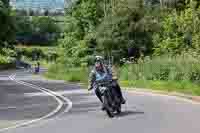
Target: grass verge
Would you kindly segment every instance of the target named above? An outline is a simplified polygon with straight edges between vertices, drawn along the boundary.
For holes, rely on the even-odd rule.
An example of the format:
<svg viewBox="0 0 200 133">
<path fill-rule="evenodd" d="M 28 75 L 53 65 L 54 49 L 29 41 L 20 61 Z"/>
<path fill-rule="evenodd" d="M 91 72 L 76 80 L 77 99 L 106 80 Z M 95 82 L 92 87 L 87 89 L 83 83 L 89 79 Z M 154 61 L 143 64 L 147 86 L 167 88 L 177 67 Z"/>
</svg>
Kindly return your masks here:
<svg viewBox="0 0 200 133">
<path fill-rule="evenodd" d="M 134 81 L 120 81 L 121 86 L 128 87 L 130 89 L 139 88 L 143 88 L 147 89 L 163 91 L 168 92 L 177 92 L 181 93 L 186 94 L 197 96 L 200 96 L 200 85 L 195 83 L 193 83 L 189 81 L 162 81 L 142 80 L 136 80 Z"/>
<path fill-rule="evenodd" d="M 88 81 L 88 70 L 84 68 L 71 68 L 70 70 L 64 69 L 60 69 L 55 66 L 56 67 L 51 67 L 48 72 L 44 74 L 45 77 L 50 79 L 63 80 L 70 82 L 76 82 L 87 83 Z"/>
<path fill-rule="evenodd" d="M 177 92 L 191 95 L 200 96 L 200 84 L 194 83 L 195 82 L 180 80 L 182 81 L 178 81 L 154 80 L 120 80 L 120 85 L 126 88 L 127 87 L 132 89 L 137 88 L 144 88 L 154 90 L 156 90 L 168 92 Z M 51 68 L 44 76 L 50 79 L 64 80 L 68 82 L 83 83 L 87 85 L 88 77 L 88 71 L 87 69 L 79 68 L 74 68 L 69 70 L 65 70 L 59 71 L 59 69 L 57 68 Z"/>
</svg>

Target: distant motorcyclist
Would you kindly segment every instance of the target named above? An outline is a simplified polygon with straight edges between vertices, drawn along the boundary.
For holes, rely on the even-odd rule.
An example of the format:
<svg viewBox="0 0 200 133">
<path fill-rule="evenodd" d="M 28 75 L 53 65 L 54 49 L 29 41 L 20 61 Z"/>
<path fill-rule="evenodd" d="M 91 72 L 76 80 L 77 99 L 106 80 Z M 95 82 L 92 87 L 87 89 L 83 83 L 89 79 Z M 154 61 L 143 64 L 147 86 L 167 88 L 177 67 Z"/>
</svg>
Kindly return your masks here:
<svg viewBox="0 0 200 133">
<path fill-rule="evenodd" d="M 37 64 L 35 66 L 35 74 L 39 73 L 40 69 L 40 63 L 38 61 Z"/>
<path fill-rule="evenodd" d="M 110 68 L 104 64 L 103 59 L 104 58 L 100 56 L 96 56 L 95 63 L 95 65 L 93 69 L 90 74 L 89 80 L 89 84 L 88 89 L 89 90 L 93 89 L 94 83 L 98 80 L 105 79 L 106 81 L 107 77 L 109 79 L 113 79 L 112 71 L 111 68 Z M 122 95 L 121 89 L 117 81 L 118 80 L 112 80 L 112 85 L 114 90 L 115 88 L 115 91 L 120 99 L 122 104 L 125 104 L 125 100 Z M 101 102 L 103 102 L 102 99 L 100 90 L 97 87 L 95 90 L 95 93 Z M 104 109 L 103 106 L 102 109 Z"/>
</svg>

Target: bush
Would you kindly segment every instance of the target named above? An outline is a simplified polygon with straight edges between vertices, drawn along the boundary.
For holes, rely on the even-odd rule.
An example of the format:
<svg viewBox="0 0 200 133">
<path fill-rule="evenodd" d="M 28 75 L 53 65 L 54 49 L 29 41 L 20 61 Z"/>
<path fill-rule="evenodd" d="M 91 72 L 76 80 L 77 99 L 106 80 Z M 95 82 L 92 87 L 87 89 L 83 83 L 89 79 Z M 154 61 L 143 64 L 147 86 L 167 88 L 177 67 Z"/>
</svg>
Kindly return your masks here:
<svg viewBox="0 0 200 133">
<path fill-rule="evenodd" d="M 7 60 L 5 56 L 0 56 L 0 65 L 9 63 Z"/>
<path fill-rule="evenodd" d="M 199 29 L 200 22 L 200 18 L 199 14 L 200 8 L 197 9 L 192 6 L 193 5 L 193 1 L 192 0 L 190 6 L 184 10 L 179 12 L 175 10 L 173 10 L 173 12 L 168 14 L 160 23 L 161 24 L 161 28 L 159 32 L 155 33 L 154 33 L 153 37 L 154 47 L 154 54 L 158 55 L 163 54 L 170 52 L 170 53 L 179 54 L 184 50 L 193 49 L 193 51 L 199 52 L 200 44 L 199 46 L 200 39 L 199 34 L 200 36 L 200 27 Z"/>
<path fill-rule="evenodd" d="M 27 58 L 31 58 L 29 59 L 34 60 L 34 57 L 32 57 L 36 54 L 39 55 L 39 59 L 48 60 L 46 61 L 50 60 L 54 60 L 52 61 L 56 60 L 57 56 L 58 56 L 57 53 L 57 48 L 55 47 L 17 47 L 16 49 L 17 53 L 19 53 L 21 55 L 26 57 Z"/>
</svg>

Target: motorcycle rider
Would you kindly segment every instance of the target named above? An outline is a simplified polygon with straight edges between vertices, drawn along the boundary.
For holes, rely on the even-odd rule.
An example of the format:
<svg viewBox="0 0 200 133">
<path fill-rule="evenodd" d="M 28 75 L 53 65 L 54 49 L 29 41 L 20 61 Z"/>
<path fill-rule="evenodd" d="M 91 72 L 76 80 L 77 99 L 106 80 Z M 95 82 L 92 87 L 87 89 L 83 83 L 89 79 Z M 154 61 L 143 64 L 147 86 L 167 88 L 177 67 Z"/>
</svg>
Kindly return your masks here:
<svg viewBox="0 0 200 133">
<path fill-rule="evenodd" d="M 103 59 L 101 56 L 96 56 L 95 65 L 93 69 L 90 74 L 89 79 L 89 83 L 88 90 L 94 89 L 93 88 L 93 86 L 96 80 L 109 78 L 113 79 L 112 71 L 111 68 L 110 68 L 104 64 Z M 112 80 L 112 85 L 114 90 L 115 88 L 115 91 L 120 99 L 122 104 L 125 104 L 125 100 L 122 95 L 121 89 L 117 81 L 118 80 Z M 101 102 L 103 102 L 102 99 L 100 90 L 97 87 L 95 90 L 95 93 L 98 98 Z M 104 107 L 101 108 L 104 109 Z"/>
</svg>

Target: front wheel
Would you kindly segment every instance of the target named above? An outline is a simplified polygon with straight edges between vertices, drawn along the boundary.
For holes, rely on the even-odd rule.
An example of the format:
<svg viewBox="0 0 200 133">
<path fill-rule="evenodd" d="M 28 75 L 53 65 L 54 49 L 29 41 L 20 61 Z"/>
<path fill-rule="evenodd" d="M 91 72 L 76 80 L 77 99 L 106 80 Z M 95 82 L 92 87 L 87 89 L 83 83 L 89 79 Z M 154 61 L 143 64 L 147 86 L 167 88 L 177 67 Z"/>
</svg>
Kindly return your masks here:
<svg viewBox="0 0 200 133">
<path fill-rule="evenodd" d="M 109 105 L 109 101 L 107 97 L 105 95 L 103 98 L 103 102 L 107 115 L 111 118 L 115 117 L 114 116 L 113 112 L 111 110 Z"/>
</svg>

